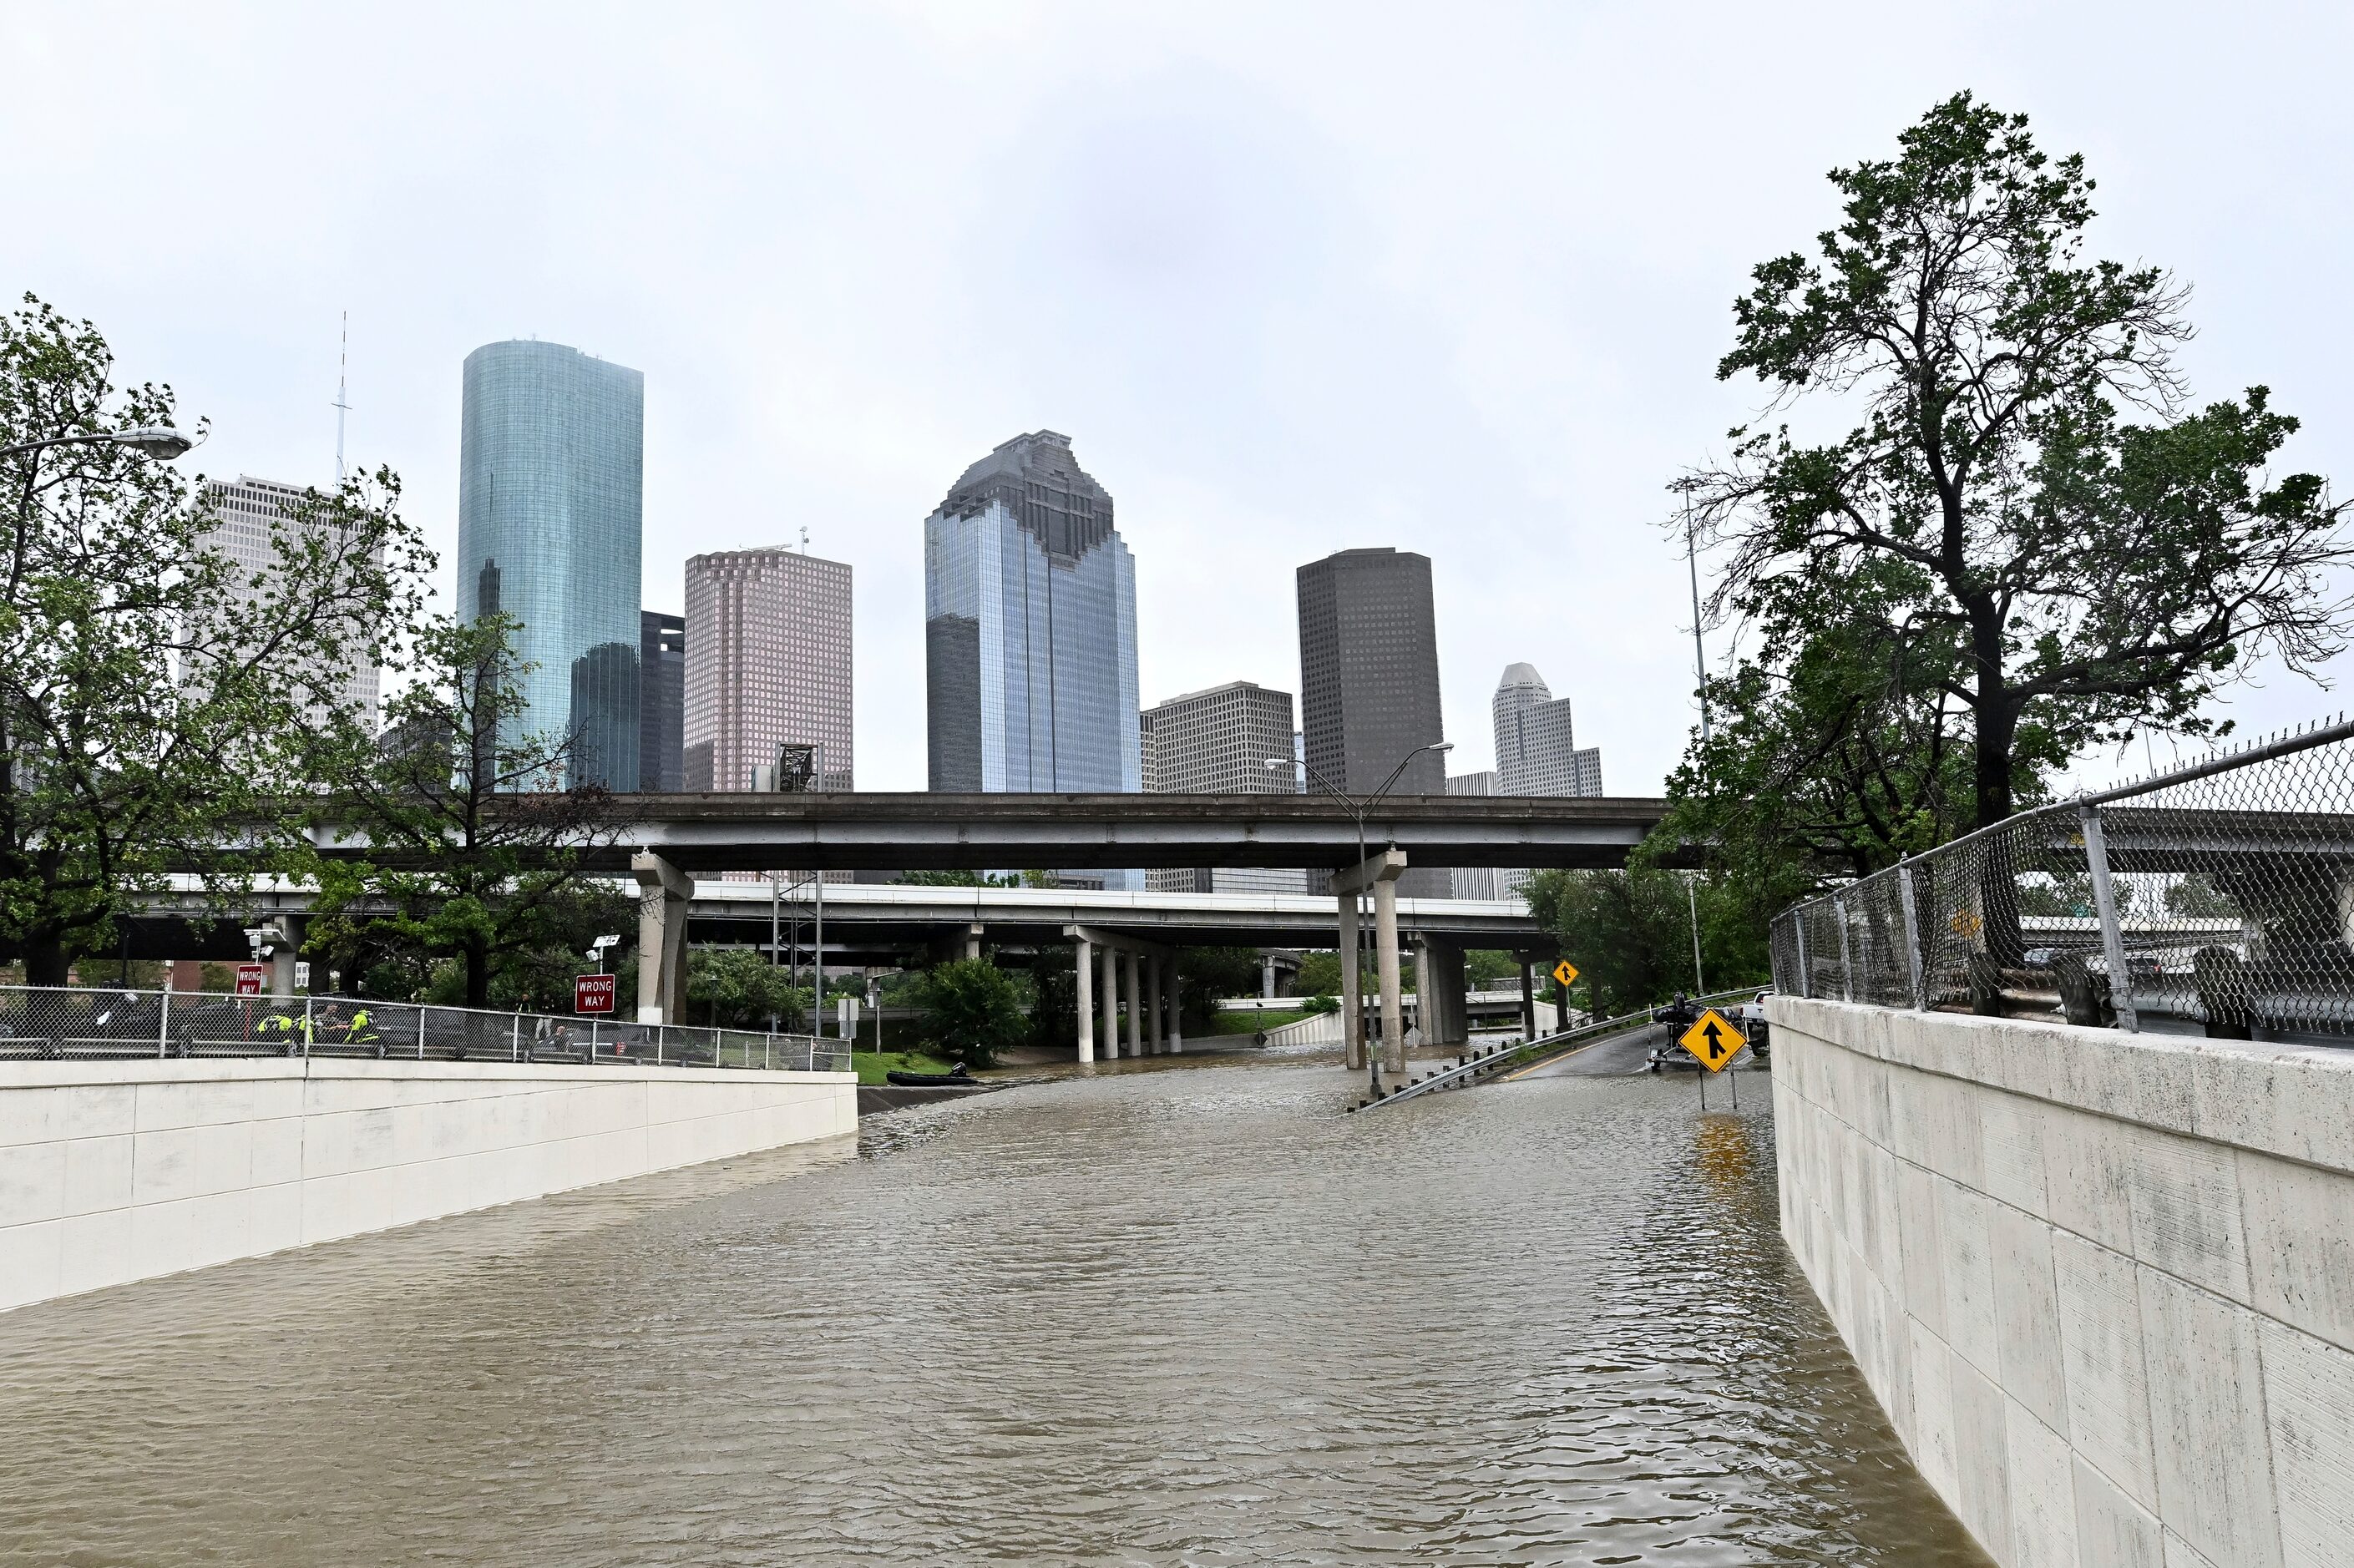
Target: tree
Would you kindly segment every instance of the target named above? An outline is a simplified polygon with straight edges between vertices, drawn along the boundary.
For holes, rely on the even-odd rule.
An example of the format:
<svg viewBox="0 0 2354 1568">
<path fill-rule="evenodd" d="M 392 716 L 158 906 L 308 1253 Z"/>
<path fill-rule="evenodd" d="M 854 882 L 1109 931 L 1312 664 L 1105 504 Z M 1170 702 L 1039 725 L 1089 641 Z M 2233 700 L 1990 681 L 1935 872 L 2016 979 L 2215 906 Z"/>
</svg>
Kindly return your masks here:
<svg viewBox="0 0 2354 1568">
<path fill-rule="evenodd" d="M 1022 1043 L 1030 1030 L 1013 980 L 987 959 L 960 959 L 934 967 L 925 978 L 921 991 L 925 1038 L 939 1054 L 971 1066 L 990 1066 L 1002 1052 Z"/>
<path fill-rule="evenodd" d="M 796 1033 L 804 1028 L 811 998 L 807 988 L 792 984 L 792 970 L 776 964 L 759 953 L 745 948 L 693 948 L 689 952 L 686 987 L 687 1020 L 722 1028 Z"/>
<path fill-rule="evenodd" d="M 1630 1011 L 1667 1001 L 1678 991 L 1694 992 L 1692 908 L 1699 910 L 1702 954 L 1707 985 L 1712 991 L 1766 982 L 1771 969 L 1764 914 L 1726 879 L 1701 878 L 1687 895 L 1684 874 L 1657 867 L 1639 856 L 1625 871 L 1543 871 L 1531 877 L 1526 892 L 1533 916 L 1556 935 L 1564 952 L 1579 969 L 1596 1017 L 1612 1010 Z"/>
<path fill-rule="evenodd" d="M 2144 726 L 2209 734 L 2203 702 L 2267 656 L 2302 673 L 2344 646 L 2347 606 L 2325 580 L 2349 555 L 2324 481 L 2309 473 L 2272 479 L 2265 467 L 2296 427 L 2261 387 L 2186 416 L 2172 349 L 2190 334 L 2182 291 L 2160 270 L 2083 258 L 2093 186 L 2078 156 L 2047 159 L 2026 125 L 1959 93 L 1902 134 L 1897 157 L 1832 171 L 1846 209 L 1814 261 L 1797 252 L 1761 264 L 1735 309 L 1738 336 L 1718 376 L 1755 375 L 1782 407 L 1801 402 L 1863 421 L 1829 444 L 1804 444 L 1787 428 L 1736 430 L 1729 464 L 1687 481 L 1700 537 L 1731 551 L 1715 607 L 1820 630 L 1888 620 L 1906 647 L 1893 665 L 1921 680 L 1836 743 L 1828 763 L 1870 765 L 1869 736 L 1945 731 L 1941 700 L 1955 716 L 1944 751 L 1916 751 L 1888 800 L 1900 842 L 1904 811 L 1942 825 L 1946 767 L 1959 754 L 1971 772 L 1967 826 L 2002 820 L 2036 767 Z M 1799 748 L 1818 743 L 1800 720 L 1823 694 L 1808 692 L 1760 737 Z M 1850 821 L 1832 835 L 1853 840 L 1882 831 Z"/>
<path fill-rule="evenodd" d="M 406 951 L 426 965 L 444 957 L 459 961 L 466 1007 L 488 1006 L 495 970 L 536 954 L 563 954 L 563 967 L 598 934 L 628 931 L 635 901 L 614 891 L 588 868 L 588 853 L 614 832 L 613 804 L 603 787 L 569 783 L 576 737 L 529 731 L 523 679 L 532 668 L 514 655 L 514 619 L 496 613 L 471 622 L 435 619 L 417 636 L 411 683 L 388 704 L 385 742 L 350 767 L 326 809 L 341 839 L 312 867 L 320 889 L 312 940 L 339 952 Z M 369 967 L 354 958 L 347 973 Z"/>
<path fill-rule="evenodd" d="M 350 663 L 381 662 L 386 630 L 408 622 L 429 555 L 398 511 L 398 480 L 387 471 L 345 482 L 334 494 L 306 493 L 270 533 L 269 560 L 248 571 L 217 546 L 200 483 L 123 445 L 106 443 L 61 446 L 0 458 L 5 535 L 0 581 L 0 946 L 21 957 L 30 984 L 63 984 L 75 955 L 104 950 L 127 901 L 178 869 L 202 872 L 224 898 L 246 873 L 290 870 L 301 854 L 302 817 L 323 758 L 365 734 L 364 715 L 341 689 Z M 0 447 L 175 422 L 176 403 L 169 386 L 115 387 L 111 352 L 91 323 L 73 323 L 29 294 L 22 309 L 0 318 Z"/>
</svg>

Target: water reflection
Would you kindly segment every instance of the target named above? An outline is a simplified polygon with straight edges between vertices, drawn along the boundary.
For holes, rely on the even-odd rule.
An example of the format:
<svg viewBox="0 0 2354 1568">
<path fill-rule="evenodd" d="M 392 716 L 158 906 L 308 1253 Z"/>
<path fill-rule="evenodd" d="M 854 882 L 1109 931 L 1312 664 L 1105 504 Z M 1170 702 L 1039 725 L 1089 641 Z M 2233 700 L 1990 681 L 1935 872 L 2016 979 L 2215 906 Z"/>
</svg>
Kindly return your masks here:
<svg viewBox="0 0 2354 1568">
<path fill-rule="evenodd" d="M 1542 1079 L 1344 1118 L 1352 1086 L 1333 1070 L 1257 1064 L 1079 1077 L 868 1125 L 860 1159 L 840 1145 L 676 1174 L 0 1316 L 0 1548 L 21 1562 L 306 1562 L 1979 1563 L 1910 1469 L 1773 1233 L 1771 1124 L 1758 1108 L 1700 1116 L 1687 1084 L 1647 1079 Z"/>
</svg>

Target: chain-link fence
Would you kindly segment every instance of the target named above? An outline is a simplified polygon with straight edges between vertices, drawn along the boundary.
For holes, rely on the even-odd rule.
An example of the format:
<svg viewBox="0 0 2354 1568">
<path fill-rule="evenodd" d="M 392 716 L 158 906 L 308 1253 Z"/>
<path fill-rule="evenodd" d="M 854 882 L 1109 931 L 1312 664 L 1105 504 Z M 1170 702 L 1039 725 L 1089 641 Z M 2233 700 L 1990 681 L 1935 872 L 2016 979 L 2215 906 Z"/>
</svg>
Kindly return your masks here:
<svg viewBox="0 0 2354 1568">
<path fill-rule="evenodd" d="M 850 1044 L 811 1036 L 484 1011 L 331 997 L 247 995 L 100 989 L 0 987 L 0 1060 L 216 1056 L 331 1056 L 343 1058 L 713 1067 L 758 1070 L 849 1071 Z"/>
<path fill-rule="evenodd" d="M 2029 811 L 1784 912 L 1773 926 L 1772 954 L 1776 987 L 1788 993 L 1886 1006 L 1955 1010 L 2225 1037 L 2354 1043 L 2354 725 L 2341 718 L 2140 783 Z"/>
</svg>

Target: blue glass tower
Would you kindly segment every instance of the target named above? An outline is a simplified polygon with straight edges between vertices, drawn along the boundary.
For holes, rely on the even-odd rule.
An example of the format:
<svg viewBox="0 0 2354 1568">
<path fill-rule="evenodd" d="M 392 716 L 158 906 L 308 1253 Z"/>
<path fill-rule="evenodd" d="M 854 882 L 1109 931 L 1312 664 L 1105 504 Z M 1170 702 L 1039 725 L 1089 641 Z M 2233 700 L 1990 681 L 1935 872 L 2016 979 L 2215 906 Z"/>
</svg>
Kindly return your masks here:
<svg viewBox="0 0 2354 1568">
<path fill-rule="evenodd" d="M 501 609 L 522 621 L 517 653 L 527 665 L 528 728 L 574 737 L 572 779 L 627 791 L 639 788 L 641 590 L 643 375 L 550 342 L 508 341 L 478 347 L 464 362 L 460 489 L 458 587 L 461 616 L 469 619 Z"/>
<path fill-rule="evenodd" d="M 1141 789 L 1133 558 L 1113 525 L 1112 498 L 1076 463 L 1067 436 L 1042 430 L 1009 440 L 968 470 L 926 524 L 928 783 L 935 791 L 1134 792 Z"/>
</svg>

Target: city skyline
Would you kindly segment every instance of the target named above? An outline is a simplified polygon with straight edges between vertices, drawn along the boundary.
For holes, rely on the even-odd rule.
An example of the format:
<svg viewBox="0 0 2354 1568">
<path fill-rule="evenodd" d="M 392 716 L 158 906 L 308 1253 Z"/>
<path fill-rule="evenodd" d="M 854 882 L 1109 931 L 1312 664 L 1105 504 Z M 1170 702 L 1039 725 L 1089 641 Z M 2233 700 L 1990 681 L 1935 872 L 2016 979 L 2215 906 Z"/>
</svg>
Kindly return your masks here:
<svg viewBox="0 0 2354 1568">
<path fill-rule="evenodd" d="M 2354 217 L 2304 196 L 2333 181 L 2344 137 L 2320 110 L 2342 25 L 2257 6 L 2224 28 L 2154 25 L 2124 42 L 2093 13 L 2055 16 L 2026 54 L 1998 14 L 1972 9 L 1793 32 L 1762 12 L 1516 11 L 1410 48 L 1380 28 L 1338 36 L 1313 13 L 1010 15 L 961 26 L 896 14 L 707 16 L 684 24 L 691 56 L 752 72 L 765 60 L 823 58 L 830 68 L 792 100 L 713 90 L 678 58 L 644 61 L 642 134 L 612 139 L 597 62 L 630 44 L 620 18 L 586 17 L 557 37 L 490 11 L 395 37 L 349 14 L 222 28 L 194 14 L 149 17 L 131 52 L 101 13 L 19 8 L 0 27 L 37 69 L 0 110 L 23 146 L 27 200 L 57 218 L 0 233 L 0 269 L 70 315 L 104 323 L 124 372 L 169 382 L 212 434 L 183 466 L 215 476 L 332 474 L 340 325 L 350 311 L 349 456 L 355 472 L 390 465 L 440 559 L 440 608 L 455 605 L 457 361 L 479 343 L 536 333 L 638 367 L 664 390 L 649 414 L 642 607 L 677 612 L 686 556 L 792 540 L 858 566 L 861 781 L 920 789 L 923 737 L 892 715 L 922 695 L 920 543 L 906 530 L 956 467 L 1013 429 L 1079 428 L 1097 470 L 1118 476 L 1128 531 L 1182 541 L 1140 584 L 1140 688 L 1155 698 L 1235 676 L 1291 683 L 1290 567 L 1370 538 L 1432 554 L 1453 765 L 1471 768 L 1496 669 L 1527 658 L 1579 694 L 1579 731 L 1609 750 L 1614 791 L 1655 794 L 1697 723 L 1681 538 L 1665 484 L 1758 413 L 1760 389 L 1713 376 L 1752 266 L 1810 242 L 1837 212 L 1821 171 L 1887 154 L 1893 130 L 1966 81 L 2098 170 L 2098 251 L 2167 267 L 2193 290 L 2200 331 L 2181 364 L 2200 403 L 2261 383 L 2305 423 L 2283 461 L 2327 474 L 2354 469 L 2354 323 L 2243 218 L 2282 213 L 2306 253 L 2327 253 Z M 2336 700 L 2273 666 L 2214 709 L 2256 734 Z M 116 172 L 175 136 L 201 139 L 204 173 L 123 201 Z M 1771 85 L 1796 68 L 1851 72 L 1868 90 L 1791 105 Z M 1002 79 L 1005 111 L 974 126 L 949 107 L 976 70 Z M 286 135 L 295 101 L 344 128 L 333 138 Z M 395 83 L 440 84 L 435 116 Z M 2190 122 L 2168 106 L 2195 92 L 2214 112 Z M 748 208 L 748 180 L 794 193 Z M 363 55 L 385 65 L 355 80 L 334 63 Z M 1626 60 L 1678 60 L 1675 72 L 1625 72 Z M 196 240 L 154 246 L 157 222 Z"/>
</svg>

